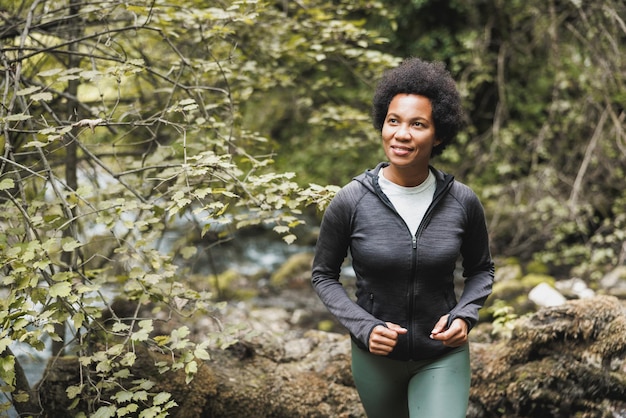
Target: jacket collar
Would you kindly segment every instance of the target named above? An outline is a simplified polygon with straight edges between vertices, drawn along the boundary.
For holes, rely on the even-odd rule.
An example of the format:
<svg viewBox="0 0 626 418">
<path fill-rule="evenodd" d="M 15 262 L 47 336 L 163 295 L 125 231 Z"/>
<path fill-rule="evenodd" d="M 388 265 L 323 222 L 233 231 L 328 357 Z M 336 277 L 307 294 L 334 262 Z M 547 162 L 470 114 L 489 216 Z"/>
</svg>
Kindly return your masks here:
<svg viewBox="0 0 626 418">
<path fill-rule="evenodd" d="M 369 169 L 354 179 L 360 182 L 371 191 L 378 194 L 381 193 L 378 179 L 380 170 L 385 167 L 389 166 L 389 162 L 380 162 L 373 169 Z M 437 169 L 433 166 L 429 166 L 430 171 L 435 175 L 437 185 L 435 193 L 435 196 L 447 189 L 454 179 L 454 176 Z"/>
</svg>

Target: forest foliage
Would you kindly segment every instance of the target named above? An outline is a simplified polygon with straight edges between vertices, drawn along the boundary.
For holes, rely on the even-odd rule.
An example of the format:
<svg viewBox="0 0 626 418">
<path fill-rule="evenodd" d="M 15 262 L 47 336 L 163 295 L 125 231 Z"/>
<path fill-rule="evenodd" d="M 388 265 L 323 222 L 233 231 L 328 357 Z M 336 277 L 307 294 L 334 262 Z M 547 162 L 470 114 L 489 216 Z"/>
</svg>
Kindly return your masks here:
<svg viewBox="0 0 626 418">
<path fill-rule="evenodd" d="M 623 180 L 626 167 L 625 4 L 617 0 L 586 2 L 571 0 L 374 1 L 362 0 L 235 1 L 1 0 L 0 5 L 1 72 L 0 149 L 0 378 L 5 407 L 38 414 L 37 390 L 28 383 L 12 348 L 16 341 L 44 351 L 46 338 L 53 340 L 53 355 L 77 354 L 85 371 L 84 384 L 67 388 L 78 416 L 164 415 L 175 406 L 168 393 L 151 393 L 151 381 L 129 378 L 137 343 L 170 354 L 173 362 L 161 365 L 163 373 L 182 368 L 191 380 L 200 362 L 209 358 L 209 345 L 227 346 L 232 341 L 229 329 L 196 342 L 184 325 L 165 334 L 156 334 L 154 317 L 187 317 L 216 309 L 215 295 L 192 279 L 194 261 L 224 241 L 238 239 L 237 231 L 260 226 L 274 230 L 288 244 L 295 240 L 306 211 L 319 213 L 340 185 L 384 157 L 369 118 L 372 89 L 381 72 L 411 55 L 445 62 L 459 85 L 467 114 L 467 128 L 434 164 L 472 186 L 485 204 L 495 256 L 543 261 L 556 274 L 576 274 L 593 283 L 604 271 L 626 262 L 626 196 Z M 135 302 L 138 310 L 125 318 L 110 308 L 116 297 Z M 138 315 L 145 305 L 153 309 L 151 317 Z"/>
</svg>

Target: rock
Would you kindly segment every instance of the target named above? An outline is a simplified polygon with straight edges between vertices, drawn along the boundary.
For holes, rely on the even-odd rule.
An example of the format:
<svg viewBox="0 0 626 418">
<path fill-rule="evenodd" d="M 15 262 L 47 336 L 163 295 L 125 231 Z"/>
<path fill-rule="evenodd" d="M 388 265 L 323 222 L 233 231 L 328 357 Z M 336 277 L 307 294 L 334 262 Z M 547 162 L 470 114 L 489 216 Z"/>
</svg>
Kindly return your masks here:
<svg viewBox="0 0 626 418">
<path fill-rule="evenodd" d="M 310 286 L 310 276 L 311 266 L 313 259 L 313 254 L 308 252 L 293 254 L 284 264 L 280 266 L 278 270 L 271 275 L 270 280 L 270 284 L 276 288 L 280 288 L 288 286 L 295 286 L 299 287 L 306 286 Z"/>
<path fill-rule="evenodd" d="M 480 312 L 482 321 L 493 319 L 486 316 L 490 311 L 490 307 L 499 300 L 506 301 L 507 304 L 511 306 L 518 315 L 522 315 L 536 311 L 537 305 L 529 299 L 529 292 L 534 288 L 542 284 L 553 286 L 555 282 L 555 278 L 547 275 L 534 273 L 528 274 L 516 279 L 511 278 L 507 280 L 500 281 L 496 281 L 493 286 L 493 291 L 487 300 L 485 306 Z"/>
<path fill-rule="evenodd" d="M 595 292 L 587 286 L 587 285 L 582 279 L 578 278 L 574 278 L 566 280 L 562 280 L 555 282 L 555 288 L 568 299 L 582 299 L 595 296 Z"/>
<path fill-rule="evenodd" d="M 243 361 L 224 353 L 218 355 L 211 365 L 220 382 L 218 393 L 211 403 L 212 407 L 206 416 L 215 417 L 274 417 L 278 418 L 313 417 L 358 418 L 365 417 L 352 380 L 350 369 L 350 345 L 348 336 L 316 331 L 308 331 L 298 338 L 289 341 L 284 349 L 285 355 L 277 362 L 269 358 L 254 354 Z"/>
<path fill-rule="evenodd" d="M 564 296 L 557 290 L 548 284 L 546 283 L 541 283 L 536 286 L 530 291 L 528 296 L 530 300 L 538 306 L 541 307 L 557 306 L 563 304 L 566 300 Z"/>
<path fill-rule="evenodd" d="M 571 301 L 555 307 L 544 308 L 533 315 L 518 320 L 511 339 L 492 344 L 472 344 L 472 384 L 468 418 L 489 417 L 571 417 L 606 418 L 626 416 L 626 316 L 623 304 L 617 299 L 608 295 Z"/>
<path fill-rule="evenodd" d="M 619 266 L 607 274 L 600 280 L 600 287 L 610 294 L 619 297 L 626 298 L 626 266 Z"/>
</svg>

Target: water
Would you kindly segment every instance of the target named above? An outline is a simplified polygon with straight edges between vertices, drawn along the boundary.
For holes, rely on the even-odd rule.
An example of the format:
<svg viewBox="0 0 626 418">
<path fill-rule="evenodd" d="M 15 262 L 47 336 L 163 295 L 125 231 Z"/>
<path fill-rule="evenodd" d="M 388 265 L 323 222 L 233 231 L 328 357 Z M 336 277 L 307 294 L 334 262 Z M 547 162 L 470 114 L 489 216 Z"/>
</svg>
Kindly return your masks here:
<svg viewBox="0 0 626 418">
<path fill-rule="evenodd" d="M 233 240 L 209 249 L 199 248 L 200 253 L 193 270 L 197 274 L 218 274 L 227 270 L 232 270 L 247 276 L 254 276 L 261 272 L 272 272 L 282 265 L 290 256 L 301 252 L 314 250 L 311 246 L 295 244 L 288 245 L 271 237 L 260 235 Z"/>
</svg>

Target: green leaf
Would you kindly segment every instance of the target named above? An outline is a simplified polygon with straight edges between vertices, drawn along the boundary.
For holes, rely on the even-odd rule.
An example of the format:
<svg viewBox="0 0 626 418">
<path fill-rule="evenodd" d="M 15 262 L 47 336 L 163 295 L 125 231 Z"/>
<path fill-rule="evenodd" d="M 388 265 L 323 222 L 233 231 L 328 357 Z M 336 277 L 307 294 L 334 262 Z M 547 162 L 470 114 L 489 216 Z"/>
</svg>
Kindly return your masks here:
<svg viewBox="0 0 626 418">
<path fill-rule="evenodd" d="M 17 330 L 21 330 L 30 324 L 30 323 L 27 319 L 23 318 L 19 318 L 15 320 L 12 325 L 12 329 L 15 331 Z"/>
<path fill-rule="evenodd" d="M 4 119 L 5 122 L 22 121 L 28 120 L 32 118 L 32 116 L 24 113 L 17 113 L 19 114 L 14 114 L 6 116 Z"/>
<path fill-rule="evenodd" d="M 30 97 L 32 99 L 30 100 L 39 101 L 50 101 L 53 99 L 53 95 L 51 93 L 47 92 L 40 92 L 42 93 L 35 94 Z"/>
<path fill-rule="evenodd" d="M 68 410 L 72 410 L 76 408 L 78 405 L 81 399 L 78 397 L 76 397 L 70 404 L 67 408 Z M 75 415 L 74 414 L 74 418 L 86 418 L 85 414 L 82 412 L 80 412 Z"/>
<path fill-rule="evenodd" d="M 188 374 L 196 374 L 197 372 L 197 368 L 198 366 L 196 361 L 190 361 L 185 367 L 185 372 Z"/>
<path fill-rule="evenodd" d="M 207 350 L 201 347 L 196 347 L 194 351 L 194 356 L 201 360 L 210 361 L 211 357 Z"/>
<path fill-rule="evenodd" d="M 149 334 L 153 331 L 153 325 L 151 320 L 144 320 L 139 322 L 140 329 L 137 331 L 132 333 L 131 338 L 136 341 L 145 341 L 149 338 Z"/>
<path fill-rule="evenodd" d="M 125 406 L 126 407 L 119 408 L 117 413 L 118 417 L 121 417 L 137 412 L 139 407 L 136 403 L 131 403 Z"/>
<path fill-rule="evenodd" d="M 160 416 L 158 410 L 154 407 L 153 407 L 142 410 L 138 417 L 140 418 L 154 418 Z"/>
<path fill-rule="evenodd" d="M 148 379 L 142 379 L 139 381 L 134 383 L 138 383 L 140 388 L 144 389 L 145 390 L 150 390 L 155 386 L 155 382 L 152 381 Z"/>
<path fill-rule="evenodd" d="M 126 379 L 130 377 L 132 375 L 130 370 L 126 368 L 124 369 L 117 370 L 114 374 L 113 372 L 113 377 L 117 378 L 118 379 Z"/>
<path fill-rule="evenodd" d="M 62 245 L 63 251 L 67 252 L 71 252 L 77 248 L 81 247 L 83 245 L 72 238 L 64 238 L 62 241 Z"/>
<path fill-rule="evenodd" d="M 16 403 L 24 403 L 28 401 L 30 397 L 31 396 L 27 393 L 23 391 L 16 391 L 18 392 L 12 394 L 13 401 Z"/>
<path fill-rule="evenodd" d="M 280 234 L 286 233 L 290 231 L 288 230 L 291 229 L 287 226 L 278 225 L 273 228 L 274 231 Z"/>
<path fill-rule="evenodd" d="M 85 318 L 84 314 L 81 312 L 77 312 L 77 313 L 73 315 L 72 319 L 74 326 L 76 329 L 80 329 L 81 328 Z"/>
<path fill-rule="evenodd" d="M 18 96 L 23 96 L 31 94 L 41 89 L 41 87 L 39 86 L 33 86 L 17 91 L 16 94 Z"/>
<path fill-rule="evenodd" d="M 188 246 L 181 249 L 181 254 L 183 257 L 183 258 L 187 260 L 194 256 L 197 252 L 197 247 L 195 246 Z"/>
<path fill-rule="evenodd" d="M 81 71 L 80 76 L 88 80 L 92 80 L 103 75 L 102 74 L 100 71 L 94 70 L 96 71 Z"/>
<path fill-rule="evenodd" d="M 115 406 L 101 406 L 94 414 L 90 415 L 90 418 L 111 418 L 115 416 L 116 408 Z"/>
<path fill-rule="evenodd" d="M 133 394 L 132 399 L 138 401 L 144 401 L 148 399 L 148 392 L 144 390 L 139 390 Z"/>
<path fill-rule="evenodd" d="M 127 352 L 123 357 L 120 363 L 125 366 L 133 366 L 135 362 L 137 357 L 135 353 L 133 352 Z"/>
<path fill-rule="evenodd" d="M 57 68 L 53 69 L 40 72 L 37 74 L 35 75 L 42 77 L 48 77 L 61 73 L 63 70 L 60 68 Z"/>
<path fill-rule="evenodd" d="M 30 141 L 24 145 L 25 147 L 29 148 L 33 147 L 38 148 L 42 148 L 47 146 L 48 144 L 47 142 L 35 141 Z"/>
<path fill-rule="evenodd" d="M 291 234 L 284 236 L 283 239 L 287 244 L 292 244 L 297 239 L 296 235 L 292 234 Z"/>
<path fill-rule="evenodd" d="M 111 346 L 106 350 L 107 355 L 111 356 L 112 357 L 116 357 L 120 355 L 124 350 L 124 344 L 115 344 Z"/>
<path fill-rule="evenodd" d="M 12 339 L 8 337 L 4 337 L 0 339 L 0 356 L 8 346 L 11 345 L 12 341 Z"/>
<path fill-rule="evenodd" d="M 0 360 L 0 371 L 4 371 L 4 372 L 8 371 L 13 370 L 15 366 L 14 362 L 15 358 L 14 356 L 8 355 L 9 356 L 1 357 Z"/>
<path fill-rule="evenodd" d="M 165 403 L 171 398 L 171 394 L 166 392 L 160 392 L 154 396 L 153 403 L 153 405 L 161 405 Z"/>
<path fill-rule="evenodd" d="M 182 326 L 173 330 L 171 333 L 173 339 L 183 339 L 189 335 L 190 331 L 189 327 L 185 326 Z"/>
<path fill-rule="evenodd" d="M 125 403 L 131 401 L 133 398 L 133 392 L 129 391 L 120 391 L 113 395 L 113 399 L 114 399 L 121 403 Z"/>
<path fill-rule="evenodd" d="M 54 298 L 61 297 L 61 298 L 69 296 L 71 292 L 72 288 L 70 283 L 68 282 L 59 282 L 50 287 L 49 292 L 50 297 Z"/>
<path fill-rule="evenodd" d="M 172 339 L 168 336 L 156 336 L 153 338 L 156 343 L 157 343 L 158 346 L 164 346 L 170 342 L 171 340 Z"/>
<path fill-rule="evenodd" d="M 14 180 L 10 178 L 5 178 L 0 181 L 0 190 L 5 190 L 12 189 L 15 185 Z"/>
<path fill-rule="evenodd" d="M 113 324 L 112 328 L 111 328 L 113 332 L 117 333 L 128 330 L 130 327 L 130 326 L 122 322 L 117 322 Z"/>
<path fill-rule="evenodd" d="M 14 384 L 15 376 L 15 357 L 8 355 L 9 356 L 0 357 L 0 380 L 4 381 L 7 384 L 11 386 Z"/>
<path fill-rule="evenodd" d="M 68 397 L 68 399 L 73 399 L 80 395 L 83 389 L 83 385 L 73 385 L 75 386 L 70 386 L 66 388 L 66 393 Z"/>
</svg>

